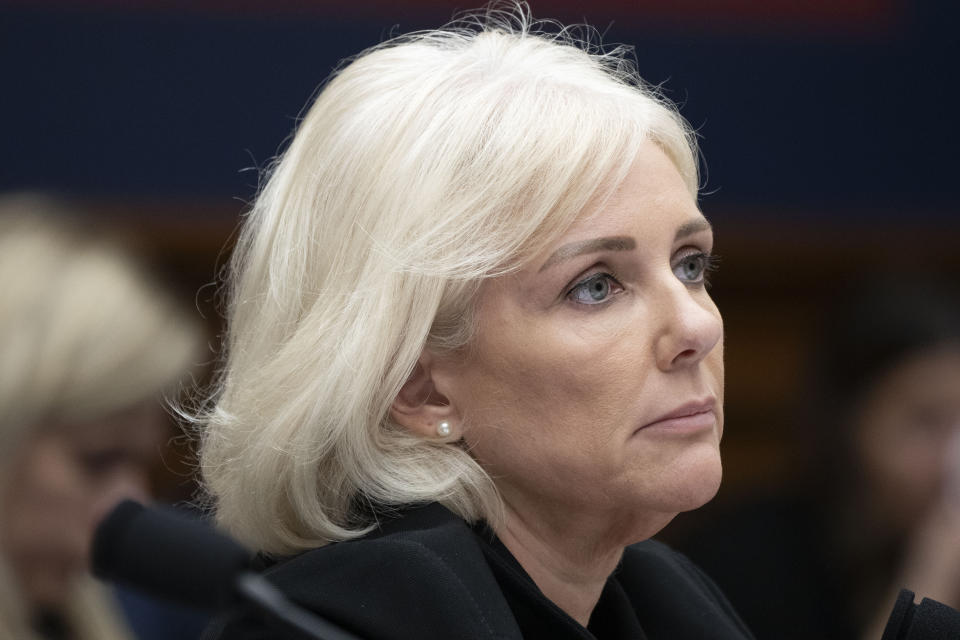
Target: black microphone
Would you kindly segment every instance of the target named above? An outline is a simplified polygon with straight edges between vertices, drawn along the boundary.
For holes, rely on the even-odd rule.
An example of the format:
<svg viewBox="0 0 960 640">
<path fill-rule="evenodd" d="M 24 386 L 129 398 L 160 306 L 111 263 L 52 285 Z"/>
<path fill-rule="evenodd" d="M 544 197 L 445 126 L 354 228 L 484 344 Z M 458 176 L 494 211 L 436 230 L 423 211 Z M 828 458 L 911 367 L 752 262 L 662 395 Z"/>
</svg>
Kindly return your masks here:
<svg viewBox="0 0 960 640">
<path fill-rule="evenodd" d="M 229 537 L 218 533 L 204 523 L 173 512 L 154 508 L 148 509 L 134 501 L 126 500 L 116 506 L 98 526 L 93 540 L 92 559 L 93 571 L 98 577 L 128 584 L 159 598 L 202 609 L 216 609 L 227 605 L 234 598 L 232 591 L 238 575 L 250 567 L 251 554 Z"/>
<path fill-rule="evenodd" d="M 98 526 L 94 535 L 92 550 L 93 571 L 98 577 L 131 586 L 158 598 L 213 611 L 242 601 L 250 604 L 270 623 L 289 636 L 314 640 L 360 640 L 353 635 L 293 604 L 274 586 L 261 576 L 250 570 L 251 554 L 232 539 L 200 521 L 169 510 L 149 508 L 127 499 L 117 505 Z"/>
<path fill-rule="evenodd" d="M 925 597 L 918 606 L 914 601 L 914 593 L 903 588 L 899 595 L 884 631 L 881 640 L 957 640 L 960 636 L 960 612 L 948 606 Z"/>
</svg>

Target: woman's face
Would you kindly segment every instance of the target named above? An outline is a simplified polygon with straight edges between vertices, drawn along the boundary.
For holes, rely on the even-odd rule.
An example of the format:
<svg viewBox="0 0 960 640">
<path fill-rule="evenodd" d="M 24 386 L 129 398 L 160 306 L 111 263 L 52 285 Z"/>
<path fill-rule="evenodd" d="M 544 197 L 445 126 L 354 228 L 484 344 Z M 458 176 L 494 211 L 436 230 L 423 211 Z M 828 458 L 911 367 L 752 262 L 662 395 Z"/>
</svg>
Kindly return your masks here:
<svg viewBox="0 0 960 640">
<path fill-rule="evenodd" d="M 33 607 L 57 608 L 62 605 L 74 581 L 88 566 L 89 551 L 95 526 L 111 507 L 124 498 L 146 499 L 148 485 L 147 472 L 156 457 L 164 430 L 162 408 L 152 403 L 96 421 L 50 426 L 39 430 L 27 440 L 13 461 L 2 498 L 0 520 L 0 544 L 27 601 Z"/>
<path fill-rule="evenodd" d="M 948 491 L 960 496 L 960 472 L 957 448 L 960 444 L 960 345 L 944 345 L 913 355 L 883 376 L 866 395 L 854 422 L 854 444 L 869 496 L 869 504 L 877 510 L 884 526 L 891 531 L 901 533 L 916 525 L 938 501 L 948 497 L 943 494 Z"/>
<path fill-rule="evenodd" d="M 647 143 L 621 188 L 598 211 L 590 212 L 523 269 L 485 284 L 478 305 L 478 329 L 471 354 L 458 363 L 451 362 L 443 385 L 463 422 L 464 438 L 474 456 L 492 476 L 510 510 L 562 526 L 574 516 L 594 519 L 598 526 L 621 527 L 627 543 L 651 535 L 679 512 L 699 507 L 714 496 L 721 478 L 719 449 L 723 420 L 722 320 L 705 287 L 705 271 L 713 245 L 712 232 L 670 160 L 654 143 Z"/>
</svg>

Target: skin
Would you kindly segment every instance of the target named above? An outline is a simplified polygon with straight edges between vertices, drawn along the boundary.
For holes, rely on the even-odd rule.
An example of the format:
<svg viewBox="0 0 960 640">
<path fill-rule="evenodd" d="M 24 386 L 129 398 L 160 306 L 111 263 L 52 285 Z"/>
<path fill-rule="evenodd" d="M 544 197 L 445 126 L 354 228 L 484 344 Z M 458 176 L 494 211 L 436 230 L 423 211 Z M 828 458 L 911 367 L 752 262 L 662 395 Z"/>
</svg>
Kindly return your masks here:
<svg viewBox="0 0 960 640">
<path fill-rule="evenodd" d="M 678 513 L 701 506 L 715 495 L 721 478 L 719 444 L 722 433 L 723 358 L 721 317 L 704 286 L 701 267 L 712 248 L 712 233 L 674 166 L 657 145 L 647 142 L 623 184 L 601 207 L 589 211 L 552 245 L 514 273 L 486 282 L 480 293 L 478 330 L 467 358 L 439 358 L 427 353 L 394 405 L 393 418 L 414 431 L 435 439 L 437 420 L 449 421 L 453 439 L 462 438 L 498 487 L 506 507 L 505 521 L 496 533 L 547 597 L 585 626 L 605 584 L 627 545 L 652 537 Z M 712 403 L 696 429 L 649 424 L 690 401 Z"/>
<path fill-rule="evenodd" d="M 2 518 L 0 522 L 0 546 L 21 587 L 21 592 L 32 609 L 58 610 L 63 606 L 77 577 L 89 568 L 89 551 L 96 523 L 117 503 L 126 497 L 145 502 L 148 495 L 148 471 L 155 459 L 165 431 L 163 411 L 153 401 L 99 420 L 42 426 L 26 441 L 12 463 L 2 497 Z"/>
<path fill-rule="evenodd" d="M 854 448 L 861 465 L 867 493 L 884 529 L 899 535 L 913 527 L 915 523 L 946 499 L 948 491 L 959 492 L 960 487 L 948 487 L 948 463 L 954 448 L 950 443 L 960 437 L 960 345 L 948 345 L 915 354 L 878 381 L 862 403 L 854 427 Z"/>
</svg>

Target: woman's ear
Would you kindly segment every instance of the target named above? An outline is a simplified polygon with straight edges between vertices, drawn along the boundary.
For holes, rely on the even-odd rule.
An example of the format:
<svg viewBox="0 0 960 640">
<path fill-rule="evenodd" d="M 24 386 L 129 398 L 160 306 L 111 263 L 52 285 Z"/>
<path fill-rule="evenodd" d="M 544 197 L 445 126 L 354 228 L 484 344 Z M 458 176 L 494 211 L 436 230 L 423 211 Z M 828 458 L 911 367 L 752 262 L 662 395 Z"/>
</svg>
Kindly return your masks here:
<svg viewBox="0 0 960 640">
<path fill-rule="evenodd" d="M 432 377 L 433 357 L 425 350 L 410 375 L 395 398 L 390 410 L 391 418 L 398 424 L 413 434 L 430 440 L 451 441 L 458 440 L 462 434 L 459 414 L 448 398 L 438 391 Z"/>
</svg>

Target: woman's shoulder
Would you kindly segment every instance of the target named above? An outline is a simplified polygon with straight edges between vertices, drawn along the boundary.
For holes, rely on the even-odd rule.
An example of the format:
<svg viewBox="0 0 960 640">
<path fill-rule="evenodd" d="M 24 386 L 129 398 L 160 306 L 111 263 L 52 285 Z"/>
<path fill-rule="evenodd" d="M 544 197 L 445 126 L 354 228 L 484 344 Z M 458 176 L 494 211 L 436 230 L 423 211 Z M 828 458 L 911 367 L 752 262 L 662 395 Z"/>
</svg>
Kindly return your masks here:
<svg viewBox="0 0 960 640">
<path fill-rule="evenodd" d="M 711 579 L 684 555 L 655 540 L 647 540 L 627 548 L 616 577 L 632 602 L 640 604 L 636 609 L 642 625 L 651 638 L 707 637 L 721 639 L 753 639 L 751 633 L 727 599 Z"/>
<path fill-rule="evenodd" d="M 359 539 L 324 546 L 281 561 L 264 571 L 264 575 L 293 602 L 364 638 L 418 637 L 426 639 L 455 637 L 459 632 L 478 638 L 519 638 L 516 625 L 472 531 L 462 520 L 437 503 L 403 510 L 398 516 L 382 520 L 374 531 Z M 207 634 L 206 638 L 273 638 L 270 633 L 250 619 L 249 612 L 235 611 L 218 622 L 216 631 Z"/>
<path fill-rule="evenodd" d="M 323 570 L 325 575 L 339 575 L 343 578 L 353 579 L 357 572 L 368 566 L 376 569 L 378 576 L 395 567 L 408 575 L 413 571 L 414 576 L 420 574 L 419 567 L 443 570 L 447 567 L 469 559 L 470 554 L 458 553 L 471 538 L 471 532 L 465 523 L 439 504 L 433 503 L 428 505 L 412 507 L 379 519 L 374 529 L 364 537 L 327 545 L 274 562 L 262 571 L 271 581 L 281 586 L 297 587 L 307 577 L 311 583 L 316 580 L 318 570 Z"/>
</svg>

